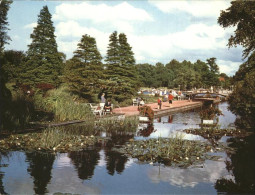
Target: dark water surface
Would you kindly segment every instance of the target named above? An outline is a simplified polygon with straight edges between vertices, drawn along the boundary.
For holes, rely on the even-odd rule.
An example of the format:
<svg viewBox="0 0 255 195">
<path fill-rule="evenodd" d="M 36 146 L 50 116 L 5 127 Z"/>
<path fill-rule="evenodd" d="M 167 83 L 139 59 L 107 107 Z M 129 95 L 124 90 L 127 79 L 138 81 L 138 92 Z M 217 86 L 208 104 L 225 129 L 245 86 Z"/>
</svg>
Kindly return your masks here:
<svg viewBox="0 0 255 195">
<path fill-rule="evenodd" d="M 19 152 L 15 151 L 1 154 L 0 159 L 0 193 L 17 194 L 42 194 L 46 193 L 53 194 L 59 192 L 63 193 L 82 194 L 217 194 L 218 192 L 241 193 L 254 193 L 254 170 L 255 164 L 254 159 L 254 145 L 255 141 L 254 136 L 231 141 L 231 147 L 235 148 L 237 152 L 231 153 L 216 153 L 222 157 L 219 161 L 208 160 L 203 164 L 199 166 L 186 168 L 176 168 L 159 165 L 142 164 L 136 159 L 129 158 L 111 150 L 111 146 L 109 147 L 104 146 L 84 151 L 53 154 Z M 165 116 L 154 120 L 154 125 L 143 132 L 143 126 L 140 125 L 136 133 L 128 133 L 120 135 L 113 133 L 109 135 L 113 142 L 123 143 L 131 138 L 138 139 L 144 139 L 162 137 L 170 137 L 180 133 L 180 130 L 188 128 L 199 128 L 200 120 L 198 110 L 174 114 L 170 116 Z M 227 103 L 223 103 L 218 106 L 222 111 L 224 116 L 219 117 L 219 123 L 222 128 L 233 128 L 235 117 L 231 112 L 227 110 Z M 184 139 L 207 141 L 199 136 L 194 136 L 187 134 L 183 134 Z M 230 138 L 221 138 L 221 141 L 225 141 Z"/>
</svg>

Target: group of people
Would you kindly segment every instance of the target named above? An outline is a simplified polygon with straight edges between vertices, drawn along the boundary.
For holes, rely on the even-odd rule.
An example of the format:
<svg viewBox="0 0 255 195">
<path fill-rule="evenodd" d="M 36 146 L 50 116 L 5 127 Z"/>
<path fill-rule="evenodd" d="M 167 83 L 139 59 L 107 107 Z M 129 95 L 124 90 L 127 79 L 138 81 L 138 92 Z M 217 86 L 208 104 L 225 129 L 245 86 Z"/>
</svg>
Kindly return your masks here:
<svg viewBox="0 0 255 195">
<path fill-rule="evenodd" d="M 172 95 L 171 90 L 168 96 L 168 100 L 170 108 L 172 106 L 170 106 L 173 102 L 174 96 Z M 160 96 L 157 101 L 158 105 L 158 109 L 161 109 L 162 105 L 162 99 Z"/>
<path fill-rule="evenodd" d="M 109 112 L 112 113 L 112 106 L 111 101 L 109 98 L 106 102 L 105 95 L 105 94 L 104 92 L 101 96 L 101 103 L 104 103 L 104 110 L 105 112 Z M 138 111 L 139 109 L 139 107 L 145 104 L 143 99 L 140 97 L 135 98 L 137 99 Z M 174 95 L 173 97 L 171 90 L 168 96 L 168 100 L 170 108 L 172 103 L 173 103 Z M 162 99 L 160 96 L 157 101 L 158 105 L 158 109 L 161 109 L 162 105 Z"/>
</svg>

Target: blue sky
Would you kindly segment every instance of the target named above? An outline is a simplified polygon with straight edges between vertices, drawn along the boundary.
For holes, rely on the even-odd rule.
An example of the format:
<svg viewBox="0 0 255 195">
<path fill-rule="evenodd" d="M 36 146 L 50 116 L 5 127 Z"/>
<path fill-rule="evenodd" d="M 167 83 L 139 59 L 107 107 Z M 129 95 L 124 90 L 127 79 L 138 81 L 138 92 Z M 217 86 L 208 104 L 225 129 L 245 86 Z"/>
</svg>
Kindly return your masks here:
<svg viewBox="0 0 255 195">
<path fill-rule="evenodd" d="M 231 76 L 237 71 L 239 66 L 242 62 L 242 47 L 238 47 L 228 49 L 227 45 L 228 39 L 234 31 L 234 28 L 224 29 L 217 24 L 217 19 L 220 15 L 220 11 L 227 9 L 230 5 L 230 1 L 216 0 L 203 0 L 197 1 L 191 0 L 187 1 L 183 0 L 179 1 L 170 0 L 156 1 L 145 0 L 131 1 L 67 1 L 20 1 L 16 0 L 12 4 L 8 13 L 8 19 L 10 31 L 8 33 L 12 40 L 6 49 L 22 50 L 27 51 L 27 45 L 31 42 L 30 35 L 36 25 L 39 13 L 43 6 L 47 5 L 51 14 L 55 29 L 55 33 L 59 51 L 63 52 L 67 55 L 67 59 L 71 58 L 74 52 L 77 48 L 77 44 L 85 33 L 96 39 L 98 48 L 103 58 L 106 53 L 110 34 L 115 30 L 119 33 L 126 33 L 129 44 L 132 46 L 135 57 L 137 63 L 148 63 L 153 64 L 160 62 L 165 64 L 174 59 L 180 61 L 187 60 L 193 62 L 199 59 L 203 61 L 212 57 L 216 57 L 221 71 Z"/>
</svg>

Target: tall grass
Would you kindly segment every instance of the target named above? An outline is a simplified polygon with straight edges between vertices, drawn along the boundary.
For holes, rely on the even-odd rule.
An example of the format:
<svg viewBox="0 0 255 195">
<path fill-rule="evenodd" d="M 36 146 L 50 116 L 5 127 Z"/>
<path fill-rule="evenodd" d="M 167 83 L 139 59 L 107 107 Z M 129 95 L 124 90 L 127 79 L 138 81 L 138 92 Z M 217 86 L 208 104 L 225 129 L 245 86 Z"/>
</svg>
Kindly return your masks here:
<svg viewBox="0 0 255 195">
<path fill-rule="evenodd" d="M 55 121 L 79 120 L 87 119 L 89 120 L 93 120 L 94 116 L 91 112 L 90 108 L 87 104 L 81 103 L 77 101 L 78 97 L 73 95 L 69 92 L 67 87 L 64 86 L 60 87 L 60 88 L 48 91 L 45 97 L 44 98 L 42 94 L 36 94 L 34 98 L 35 104 L 38 109 L 42 109 L 46 110 L 55 114 Z"/>
</svg>

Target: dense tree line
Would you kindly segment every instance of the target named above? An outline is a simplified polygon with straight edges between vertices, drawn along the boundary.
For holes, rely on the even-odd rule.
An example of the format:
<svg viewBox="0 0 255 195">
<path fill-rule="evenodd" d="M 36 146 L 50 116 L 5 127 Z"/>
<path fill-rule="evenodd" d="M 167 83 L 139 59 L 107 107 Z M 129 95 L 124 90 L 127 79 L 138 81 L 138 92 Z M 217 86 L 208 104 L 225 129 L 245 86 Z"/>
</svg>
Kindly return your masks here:
<svg viewBox="0 0 255 195">
<path fill-rule="evenodd" d="M 216 58 L 210 58 L 205 62 L 198 60 L 194 63 L 185 60 L 181 62 L 174 59 L 170 61 L 170 62 L 166 64 L 158 63 L 154 66 L 149 64 L 139 64 L 136 66 L 140 81 L 144 87 L 152 87 L 159 88 L 157 87 L 177 88 L 181 88 L 182 90 L 186 90 L 194 88 L 208 88 L 211 86 L 220 86 L 224 88 L 228 88 L 231 84 L 230 79 L 232 79 L 225 74 L 220 74 L 218 65 L 216 63 Z M 220 82 L 219 77 L 223 77 L 224 78 L 222 82 Z"/>
</svg>

